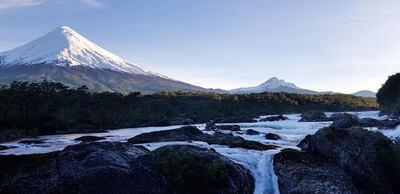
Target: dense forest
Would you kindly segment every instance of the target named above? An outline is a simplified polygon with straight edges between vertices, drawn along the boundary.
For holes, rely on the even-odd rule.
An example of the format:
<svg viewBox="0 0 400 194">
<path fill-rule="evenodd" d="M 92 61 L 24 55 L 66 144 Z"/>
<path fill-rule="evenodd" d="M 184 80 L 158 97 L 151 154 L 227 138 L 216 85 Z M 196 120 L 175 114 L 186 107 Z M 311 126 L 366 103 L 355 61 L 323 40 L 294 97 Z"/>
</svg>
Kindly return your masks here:
<svg viewBox="0 0 400 194">
<path fill-rule="evenodd" d="M 214 120 L 221 122 L 249 121 L 256 116 L 268 114 L 301 112 L 312 110 L 334 111 L 369 110 L 377 108 L 376 100 L 372 98 L 366 98 L 340 94 L 330 95 L 308 95 L 281 93 L 242 94 L 238 95 L 230 94 L 168 92 L 146 95 L 137 92 L 124 95 L 119 93 L 101 92 L 89 92 L 87 87 L 83 86 L 79 88 L 70 88 L 60 83 L 44 81 L 39 83 L 21 82 L 14 82 L 0 87 L 0 136 L 3 140 L 27 134 L 47 134 L 67 132 L 81 132 L 115 128 L 160 125 L 185 124 L 205 122 L 209 120 Z"/>
<path fill-rule="evenodd" d="M 398 74 L 391 75 L 378 91 L 377 96 L 377 100 L 379 104 L 380 110 L 382 114 L 386 114 L 394 116 L 400 116 L 400 73 L 396 73 Z"/>
</svg>

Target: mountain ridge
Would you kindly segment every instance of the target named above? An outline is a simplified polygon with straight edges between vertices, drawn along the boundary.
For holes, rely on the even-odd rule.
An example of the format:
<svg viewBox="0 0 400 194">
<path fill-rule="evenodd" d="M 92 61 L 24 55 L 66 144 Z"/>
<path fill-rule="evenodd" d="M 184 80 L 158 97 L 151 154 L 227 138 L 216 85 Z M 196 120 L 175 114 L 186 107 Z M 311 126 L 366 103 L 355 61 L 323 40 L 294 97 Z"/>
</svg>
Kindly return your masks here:
<svg viewBox="0 0 400 194">
<path fill-rule="evenodd" d="M 169 77 L 156 73 L 138 65 L 128 62 L 122 58 L 102 48 L 79 34 L 68 26 L 62 26 L 34 40 L 16 48 L 6 51 L 0 53 L 0 83 L 8 83 L 12 81 L 32 81 L 37 82 L 45 79 L 60 82 L 72 87 L 78 87 L 82 85 L 87 85 L 91 90 L 117 92 L 124 93 L 134 92 L 153 93 L 165 91 L 178 91 L 201 92 L 215 91 L 190 84 L 169 78 Z"/>
</svg>

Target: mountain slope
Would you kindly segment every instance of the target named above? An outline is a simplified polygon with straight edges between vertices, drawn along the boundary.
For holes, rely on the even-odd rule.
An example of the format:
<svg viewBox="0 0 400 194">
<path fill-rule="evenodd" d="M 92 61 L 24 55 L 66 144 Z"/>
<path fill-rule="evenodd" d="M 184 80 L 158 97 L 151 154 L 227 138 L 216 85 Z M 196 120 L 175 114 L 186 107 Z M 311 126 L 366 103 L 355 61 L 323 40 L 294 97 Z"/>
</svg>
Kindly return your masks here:
<svg viewBox="0 0 400 194">
<path fill-rule="evenodd" d="M 265 82 L 257 86 L 251 87 L 246 87 L 230 90 L 231 93 L 252 93 L 273 92 L 282 92 L 291 93 L 310 94 L 318 94 L 318 92 L 297 87 L 294 83 L 286 82 L 285 80 L 276 78 L 277 77 L 272 77 Z"/>
<path fill-rule="evenodd" d="M 356 92 L 352 94 L 352 95 L 364 97 L 374 97 L 374 98 L 376 97 L 376 93 L 368 90 L 363 90 Z"/>
<path fill-rule="evenodd" d="M 200 87 L 174 80 L 162 75 L 153 72 L 137 65 L 130 63 L 93 43 L 68 27 L 62 26 L 43 36 L 29 43 L 11 50 L 0 53 L 0 83 L 7 83 L 14 80 L 39 81 L 45 79 L 61 82 L 73 87 L 78 87 L 83 84 L 87 85 L 90 89 L 98 91 L 130 92 L 135 91 L 139 91 L 147 93 L 151 93 L 163 91 L 199 91 L 204 92 L 209 90 Z"/>
</svg>

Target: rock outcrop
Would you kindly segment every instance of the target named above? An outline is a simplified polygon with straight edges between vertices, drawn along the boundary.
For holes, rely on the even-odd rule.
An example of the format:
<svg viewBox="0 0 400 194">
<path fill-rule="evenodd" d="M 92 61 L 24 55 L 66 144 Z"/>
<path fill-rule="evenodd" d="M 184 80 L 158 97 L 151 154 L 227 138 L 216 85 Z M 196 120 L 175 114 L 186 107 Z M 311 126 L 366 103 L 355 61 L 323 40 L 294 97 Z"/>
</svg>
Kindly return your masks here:
<svg viewBox="0 0 400 194">
<path fill-rule="evenodd" d="M 379 120 L 371 118 L 358 118 L 357 116 L 345 113 L 341 114 L 337 113 L 339 114 L 335 114 L 336 116 L 333 115 L 330 117 L 332 121 L 333 119 L 333 125 L 332 123 L 331 127 L 336 128 L 347 128 L 355 126 L 364 127 L 376 127 L 380 129 L 393 129 L 399 125 L 400 121 L 399 120 L 395 120 L 389 119 Z"/>
<path fill-rule="evenodd" d="M 271 145 L 267 145 L 254 141 L 245 140 L 244 138 L 230 134 L 227 134 L 219 132 L 215 132 L 211 135 L 204 133 L 197 128 L 192 126 L 187 126 L 176 129 L 144 133 L 129 139 L 128 141 L 129 143 L 138 144 L 156 142 L 181 141 L 201 141 L 206 142 L 209 144 L 214 144 L 225 145 L 231 147 L 238 147 L 248 149 L 263 150 L 267 150 L 276 148 L 278 146 Z"/>
<path fill-rule="evenodd" d="M 294 150 L 285 150 L 275 156 L 274 161 L 274 166 L 279 178 L 279 185 L 283 194 L 288 193 L 380 193 L 400 193 L 400 187 L 397 182 L 400 178 L 400 145 L 392 141 L 379 132 L 371 131 L 362 128 L 363 123 L 371 123 L 370 121 L 365 122 L 353 115 L 347 114 L 335 115 L 335 120 L 331 126 L 319 130 L 313 135 L 307 135 L 298 145 L 302 150 L 302 152 Z"/>
<path fill-rule="evenodd" d="M 127 143 L 95 142 L 75 145 L 67 147 L 63 151 L 46 154 L 42 154 L 18 156 L 0 156 L 0 193 L 144 193 L 222 193 L 242 193 L 249 194 L 254 192 L 254 180 L 249 171 L 241 166 L 236 164 L 212 150 L 191 146 L 179 145 L 163 147 L 151 152 L 141 146 L 137 146 Z"/>
<path fill-rule="evenodd" d="M 277 134 L 273 133 L 272 133 L 267 133 L 265 136 L 266 139 L 271 140 L 278 140 L 282 138 Z"/>
<path fill-rule="evenodd" d="M 312 111 L 310 112 L 306 112 L 301 114 L 301 120 L 300 118 L 299 122 L 318 122 L 331 121 L 326 115 L 324 112 L 316 111 Z"/>
<path fill-rule="evenodd" d="M 235 131 L 239 131 L 241 130 L 239 125 L 216 125 L 212 120 L 208 122 L 207 121 L 205 128 L 205 130 L 209 130 L 207 131 L 214 130 L 222 130 Z"/>
<path fill-rule="evenodd" d="M 104 140 L 105 138 L 106 137 L 92 136 L 82 136 L 80 137 L 75 139 L 76 141 L 87 142 L 91 142 L 95 141 Z"/>
<path fill-rule="evenodd" d="M 374 132 L 366 130 L 360 127 L 353 127 L 344 129 L 328 127 L 320 130 L 314 135 L 306 139 L 298 145 L 306 151 L 321 156 L 335 162 L 348 172 L 353 176 L 353 183 L 360 192 L 379 193 L 394 193 L 400 191 L 398 186 L 394 182 L 394 177 L 400 178 L 400 147 L 392 143 L 389 139 L 379 132 Z"/>
<path fill-rule="evenodd" d="M 261 119 L 258 121 L 265 122 L 279 121 L 282 120 L 288 120 L 288 117 L 286 117 L 282 115 L 277 115 L 275 116 L 269 116 Z"/>
<path fill-rule="evenodd" d="M 246 134 L 249 135 L 258 135 L 261 133 L 257 131 L 252 129 L 248 129 L 247 131 L 246 129 Z"/>
<path fill-rule="evenodd" d="M 322 193 L 327 194 L 354 194 L 358 193 L 352 183 L 351 176 L 339 166 L 321 157 L 305 152 L 290 149 L 286 149 L 274 156 L 274 166 L 275 172 L 278 177 L 279 190 L 281 194 L 292 194 L 296 193 L 307 194 L 318 194 Z"/>
</svg>

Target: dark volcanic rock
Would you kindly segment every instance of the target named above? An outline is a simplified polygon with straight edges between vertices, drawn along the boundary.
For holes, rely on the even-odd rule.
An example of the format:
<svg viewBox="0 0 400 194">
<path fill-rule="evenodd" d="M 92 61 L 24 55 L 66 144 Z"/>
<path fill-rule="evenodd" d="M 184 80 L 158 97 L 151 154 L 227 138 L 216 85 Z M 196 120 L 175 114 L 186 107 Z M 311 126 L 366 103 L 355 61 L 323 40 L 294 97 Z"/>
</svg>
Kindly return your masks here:
<svg viewBox="0 0 400 194">
<path fill-rule="evenodd" d="M 214 121 L 210 120 L 210 121 L 206 123 L 205 130 L 212 131 L 210 130 L 215 130 L 216 128 L 216 123 L 215 125 Z"/>
<path fill-rule="evenodd" d="M 218 125 L 217 124 L 216 129 L 223 130 L 235 131 L 239 131 L 241 130 L 239 125 Z"/>
<path fill-rule="evenodd" d="M 251 174 L 248 170 L 224 157 L 212 150 L 186 145 L 175 145 L 173 146 L 166 146 L 156 150 L 140 158 L 139 159 L 140 163 L 148 169 L 161 174 L 179 193 L 197 193 L 201 194 L 206 193 L 242 193 L 249 194 L 254 192 L 254 180 Z"/>
<path fill-rule="evenodd" d="M 42 140 L 38 139 L 34 139 L 32 140 L 23 140 L 18 142 L 18 143 L 25 144 L 42 144 L 46 143 Z"/>
<path fill-rule="evenodd" d="M 246 132 L 247 135 L 258 135 L 261 133 L 257 131 L 252 129 L 248 129 Z"/>
<path fill-rule="evenodd" d="M 279 115 L 275 116 L 269 116 L 265 118 L 259 120 L 259 121 L 266 122 L 277 121 L 284 120 L 288 120 L 288 117 L 286 117 L 282 115 Z"/>
<path fill-rule="evenodd" d="M 352 183 L 351 175 L 347 174 L 341 167 L 321 157 L 308 153 L 290 149 L 286 149 L 274 156 L 274 166 L 275 172 L 278 177 L 279 190 L 281 194 L 292 194 L 296 193 L 313 194 L 318 194 L 322 193 L 327 194 L 353 194 L 358 193 L 353 184 Z"/>
<path fill-rule="evenodd" d="M 80 137 L 75 139 L 76 141 L 89 142 L 102 140 L 106 139 L 104 137 L 92 136 L 82 136 Z"/>
<path fill-rule="evenodd" d="M 366 193 L 393 193 L 400 192 L 400 188 L 396 182 L 400 177 L 400 148 L 394 144 L 386 137 L 383 134 L 366 130 L 360 127 L 353 127 L 344 129 L 328 127 L 321 129 L 314 135 L 308 137 L 299 144 L 305 151 L 319 155 L 336 163 L 352 175 L 353 183 L 359 192 Z"/>
<path fill-rule="evenodd" d="M 332 126 L 330 127 L 337 128 L 348 128 L 353 126 L 368 127 L 376 127 L 382 129 L 392 129 L 396 127 L 400 124 L 400 120 L 396 120 L 388 119 L 380 120 L 369 118 L 361 118 L 361 119 L 354 115 L 346 113 L 335 113 L 337 114 L 333 114 L 330 118 L 333 122 Z"/>
<path fill-rule="evenodd" d="M 217 125 L 211 120 L 212 121 L 207 122 L 205 128 L 205 130 L 209 130 L 207 131 L 214 130 L 218 130 L 216 129 L 223 130 L 236 131 L 240 131 L 240 126 L 238 125 Z"/>
<path fill-rule="evenodd" d="M 336 113 L 332 114 L 329 118 L 332 122 L 333 121 L 340 119 L 351 117 L 355 116 L 355 115 L 347 113 Z"/>
<path fill-rule="evenodd" d="M 81 144 L 70 146 L 58 153 L 30 155 L 21 157 L 15 156 L 1 156 L 1 160 L 10 160 L 9 157 L 13 158 L 14 162 L 18 162 L 28 166 L 23 169 L 1 181 L 0 186 L 0 193 L 98 193 L 124 193 L 141 188 L 136 184 L 143 183 L 141 178 L 147 173 L 142 172 L 137 175 L 130 174 L 131 168 L 129 162 L 139 156 L 149 152 L 144 147 L 134 146 L 129 144 L 102 142 L 101 143 Z M 32 157 L 27 161 L 34 160 L 36 165 L 32 166 L 26 163 L 27 157 Z M 8 168 L 2 165 L 0 169 Z"/>
<path fill-rule="evenodd" d="M 314 111 L 310 112 L 306 112 L 301 114 L 301 120 L 300 118 L 299 122 L 319 122 L 330 121 L 330 120 L 326 115 L 324 112 Z"/>
<path fill-rule="evenodd" d="M 357 126 L 358 124 L 359 119 L 355 116 L 350 114 L 336 114 L 335 118 L 331 126 L 333 128 L 338 128 L 336 129 L 343 128 L 348 128 L 353 126 Z"/>
<path fill-rule="evenodd" d="M 278 140 L 282 138 L 278 135 L 273 133 L 267 133 L 265 136 L 266 139 L 273 140 Z"/>
<path fill-rule="evenodd" d="M 129 139 L 128 142 L 136 144 L 145 143 L 155 142 L 176 141 L 188 141 L 190 140 L 195 141 L 199 141 L 203 140 L 207 138 L 207 135 L 200 131 L 197 127 L 191 126 L 185 126 L 177 129 L 158 131 L 157 131 L 146 133 L 141 134 Z"/>
<path fill-rule="evenodd" d="M 187 126 L 181 128 L 169 130 L 159 131 L 144 133 L 129 139 L 128 142 L 136 144 L 145 143 L 155 142 L 178 141 L 201 141 L 206 142 L 209 144 L 213 144 L 226 145 L 232 147 L 239 147 L 247 149 L 265 150 L 272 149 L 276 148 L 277 146 L 270 145 L 266 145 L 258 142 L 246 140 L 241 137 L 232 135 L 233 134 L 227 134 L 219 132 L 215 132 L 213 135 L 205 134 L 195 127 L 191 126 Z"/>
<path fill-rule="evenodd" d="M 377 127 L 381 129 L 391 129 L 396 128 L 399 124 L 400 126 L 400 122 L 399 120 L 395 120 L 389 119 L 380 120 L 369 118 L 361 118 L 363 119 L 359 119 L 358 124 L 363 127 Z"/>
<path fill-rule="evenodd" d="M 68 147 L 62 151 L 48 154 L 42 154 L 18 156 L 0 156 L 0 193 L 144 193 L 187 193 L 191 192 L 200 193 L 252 193 L 254 189 L 254 181 L 249 171 L 225 158 L 214 151 L 192 146 L 169 146 L 161 148 L 150 153 L 145 147 L 124 143 L 96 142 L 94 143 L 80 144 Z M 192 191 L 188 190 L 195 185 L 196 190 Z"/>
<path fill-rule="evenodd" d="M 1 145 L 0 146 L 0 152 L 1 150 L 5 150 L 9 149 L 9 147 Z"/>
</svg>

